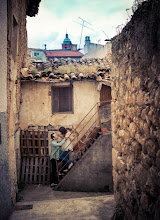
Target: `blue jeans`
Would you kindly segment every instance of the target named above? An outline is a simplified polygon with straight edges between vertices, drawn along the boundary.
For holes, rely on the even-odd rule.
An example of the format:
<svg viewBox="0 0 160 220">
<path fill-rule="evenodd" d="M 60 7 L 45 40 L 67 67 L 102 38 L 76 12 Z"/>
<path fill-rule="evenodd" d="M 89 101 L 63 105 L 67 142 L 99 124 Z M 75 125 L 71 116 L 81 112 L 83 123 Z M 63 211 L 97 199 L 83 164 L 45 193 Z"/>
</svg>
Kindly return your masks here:
<svg viewBox="0 0 160 220">
<path fill-rule="evenodd" d="M 68 165 L 71 164 L 71 161 L 69 161 L 69 152 L 70 152 L 70 150 L 67 151 L 62 151 L 61 149 L 60 152 L 59 152 L 61 156 L 60 157 L 61 160 L 65 161 L 65 162 L 68 162 Z M 62 152 L 63 152 L 63 153 Z M 62 154 L 62 155 L 61 155 Z M 68 154 L 68 155 L 67 154 Z M 67 155 L 67 156 L 66 155 Z M 66 157 L 65 156 L 66 156 Z M 64 157 L 65 157 L 65 158 Z"/>
</svg>

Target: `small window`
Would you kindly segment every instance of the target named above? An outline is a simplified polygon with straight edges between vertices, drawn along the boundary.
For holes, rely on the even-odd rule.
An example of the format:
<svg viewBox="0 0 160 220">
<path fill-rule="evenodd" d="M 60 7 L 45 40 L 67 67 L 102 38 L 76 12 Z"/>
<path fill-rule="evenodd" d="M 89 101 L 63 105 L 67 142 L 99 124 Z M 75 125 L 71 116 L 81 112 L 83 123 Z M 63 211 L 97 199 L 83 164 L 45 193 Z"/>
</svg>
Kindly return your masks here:
<svg viewBox="0 0 160 220">
<path fill-rule="evenodd" d="M 39 56 L 39 53 L 38 52 L 34 52 L 34 56 Z"/>
<path fill-rule="evenodd" d="M 52 87 L 52 111 L 53 115 L 55 113 L 72 112 L 73 112 L 73 87 L 71 86 L 67 87 Z"/>
</svg>

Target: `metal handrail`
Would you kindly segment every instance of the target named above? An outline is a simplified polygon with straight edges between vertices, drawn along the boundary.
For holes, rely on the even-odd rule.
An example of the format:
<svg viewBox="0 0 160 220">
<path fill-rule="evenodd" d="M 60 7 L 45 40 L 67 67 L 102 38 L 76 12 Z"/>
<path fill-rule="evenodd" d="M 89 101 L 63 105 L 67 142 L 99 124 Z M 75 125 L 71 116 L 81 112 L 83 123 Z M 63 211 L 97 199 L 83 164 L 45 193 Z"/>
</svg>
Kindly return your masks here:
<svg viewBox="0 0 160 220">
<path fill-rule="evenodd" d="M 80 122 L 76 127 L 71 133 L 71 134 L 76 133 L 77 133 L 77 129 L 79 126 L 89 114 L 98 104 L 103 103 L 109 103 L 112 101 L 110 100 L 106 100 L 108 101 L 97 102 L 87 114 Z M 66 147 L 65 149 L 67 149 L 67 148 L 71 143 L 67 146 Z M 58 148 L 56 152 L 59 150 Z M 78 132 L 80 133 L 82 131 Z M 59 155 L 61 156 L 63 154 Z M 79 133 L 78 135 L 79 137 Z M 97 112 L 96 111 L 96 113 L 97 113 Z M 59 158 L 60 158 L 60 157 L 59 157 Z"/>
<path fill-rule="evenodd" d="M 85 128 L 88 123 L 89 121 L 90 122 L 93 117 L 95 116 L 98 111 L 89 119 L 91 120 L 87 121 L 86 123 L 80 131 L 79 133 L 81 133 L 81 131 Z M 67 147 L 76 139 L 74 138 L 70 143 L 69 145 L 67 145 L 65 149 L 67 149 Z M 64 160 L 67 156 L 68 156 L 69 152 L 62 160 L 63 162 Z M 94 121 L 94 123 L 90 126 L 88 130 L 92 127 L 92 125 L 98 120 Z M 63 151 L 59 157 L 60 159 L 60 157 L 63 153 Z M 77 142 L 75 145 L 76 147 Z M 74 147 L 73 146 L 73 148 L 74 148 Z"/>
<path fill-rule="evenodd" d="M 60 166 L 61 162 L 63 162 L 63 161 L 70 153 L 69 151 L 68 153 L 59 164 L 58 169 Z M 70 160 L 68 160 L 64 166 L 59 170 L 59 173 L 62 169 L 63 171 L 63 168 L 67 165 Z M 95 122 L 99 119 L 96 119 L 92 124 L 89 128 L 88 131 L 93 125 L 94 123 L 95 125 Z M 76 142 L 75 147 L 77 144 Z M 86 136 L 89 137 L 89 136 L 90 135 Z M 82 150 L 82 148 L 79 149 Z M 78 150 L 77 154 L 79 152 Z M 70 158 L 71 159 L 73 156 Z M 79 139 L 79 141 L 80 141 L 80 140 Z M 73 148 L 74 148 L 74 147 L 73 146 Z"/>
<path fill-rule="evenodd" d="M 73 148 L 74 150 L 74 148 L 79 142 L 83 137 L 83 134 L 81 138 L 81 139 L 78 140 L 78 137 L 87 125 L 98 112 L 98 117 L 92 124 L 89 128 L 88 131 L 94 124 L 99 118 L 99 121 L 101 129 L 102 130 L 101 118 L 99 109 L 101 103 L 109 103 L 112 101 L 110 100 L 106 100 L 108 101 L 97 102 L 92 108 L 86 115 L 79 123 L 76 127 L 71 133 L 72 136 L 73 133 L 77 133 L 76 137 L 71 141 L 70 142 L 66 147 L 65 149 L 69 148 L 70 143 L 71 145 L 77 136 L 77 141 Z M 63 170 L 63 169 L 69 162 L 73 157 L 73 156 L 66 162 L 64 166 L 60 168 L 60 166 L 63 162 L 66 157 L 70 154 L 70 151 L 69 151 L 58 165 L 57 160 L 59 160 L 59 159 L 63 153 L 63 152 L 60 154 L 58 158 L 56 158 L 56 167 L 58 179 L 58 183 L 59 181 L 59 175 L 58 175 L 61 170 Z M 97 108 L 97 110 L 85 124 L 78 133 L 77 130 L 77 129 L 87 117 L 96 106 Z M 78 149 L 80 150 L 78 151 L 77 152 L 77 153 L 81 153 L 82 147 Z M 55 153 L 55 155 L 57 151 L 60 150 L 60 146 Z M 89 136 L 88 134 L 87 138 Z"/>
</svg>

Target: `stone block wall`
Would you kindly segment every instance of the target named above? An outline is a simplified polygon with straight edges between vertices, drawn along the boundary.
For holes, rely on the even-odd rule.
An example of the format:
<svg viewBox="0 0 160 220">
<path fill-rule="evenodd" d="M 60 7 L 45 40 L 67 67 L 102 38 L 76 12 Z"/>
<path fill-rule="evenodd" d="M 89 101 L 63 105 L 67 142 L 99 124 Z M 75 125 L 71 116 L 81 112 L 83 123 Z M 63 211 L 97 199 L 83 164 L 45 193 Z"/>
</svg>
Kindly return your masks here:
<svg viewBox="0 0 160 220">
<path fill-rule="evenodd" d="M 113 149 L 112 153 L 113 169 L 114 191 L 116 203 L 121 205 L 125 213 L 126 219 L 141 220 L 141 219 L 156 220 L 160 219 L 160 10 L 160 2 L 156 0 L 150 0 L 143 3 L 135 13 L 131 20 L 123 30 L 121 34 L 113 39 L 112 51 L 113 55 L 113 61 L 112 74 L 113 78 L 112 93 L 112 139 Z"/>
</svg>

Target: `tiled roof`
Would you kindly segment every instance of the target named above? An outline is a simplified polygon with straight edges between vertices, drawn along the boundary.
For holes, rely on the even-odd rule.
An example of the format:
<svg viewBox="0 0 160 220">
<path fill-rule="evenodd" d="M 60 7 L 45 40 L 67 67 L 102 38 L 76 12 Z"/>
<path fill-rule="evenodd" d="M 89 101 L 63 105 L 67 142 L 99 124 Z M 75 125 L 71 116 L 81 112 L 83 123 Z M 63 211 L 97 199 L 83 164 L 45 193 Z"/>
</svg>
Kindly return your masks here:
<svg viewBox="0 0 160 220">
<path fill-rule="evenodd" d="M 46 67 L 45 67 L 43 71 L 38 71 L 33 64 L 32 64 L 28 70 L 25 68 L 21 70 L 22 75 L 21 79 L 26 81 L 30 80 L 44 82 L 58 82 L 78 80 L 86 80 L 90 79 L 95 80 L 101 82 L 108 81 L 109 85 L 110 85 L 111 81 L 110 83 L 111 67 L 112 63 L 111 59 L 106 58 L 100 59 L 81 59 L 78 61 L 69 58 L 65 59 L 64 58 L 60 60 L 56 59 L 52 60 L 52 62 L 44 63 Z"/>
<path fill-rule="evenodd" d="M 76 57 L 74 58 L 79 57 L 83 57 L 83 54 L 77 51 L 68 51 L 58 50 L 60 51 L 56 50 L 51 50 L 53 51 L 49 50 L 51 51 L 46 51 L 46 56 L 49 57 L 67 57 L 65 58 L 70 57 Z"/>
</svg>

